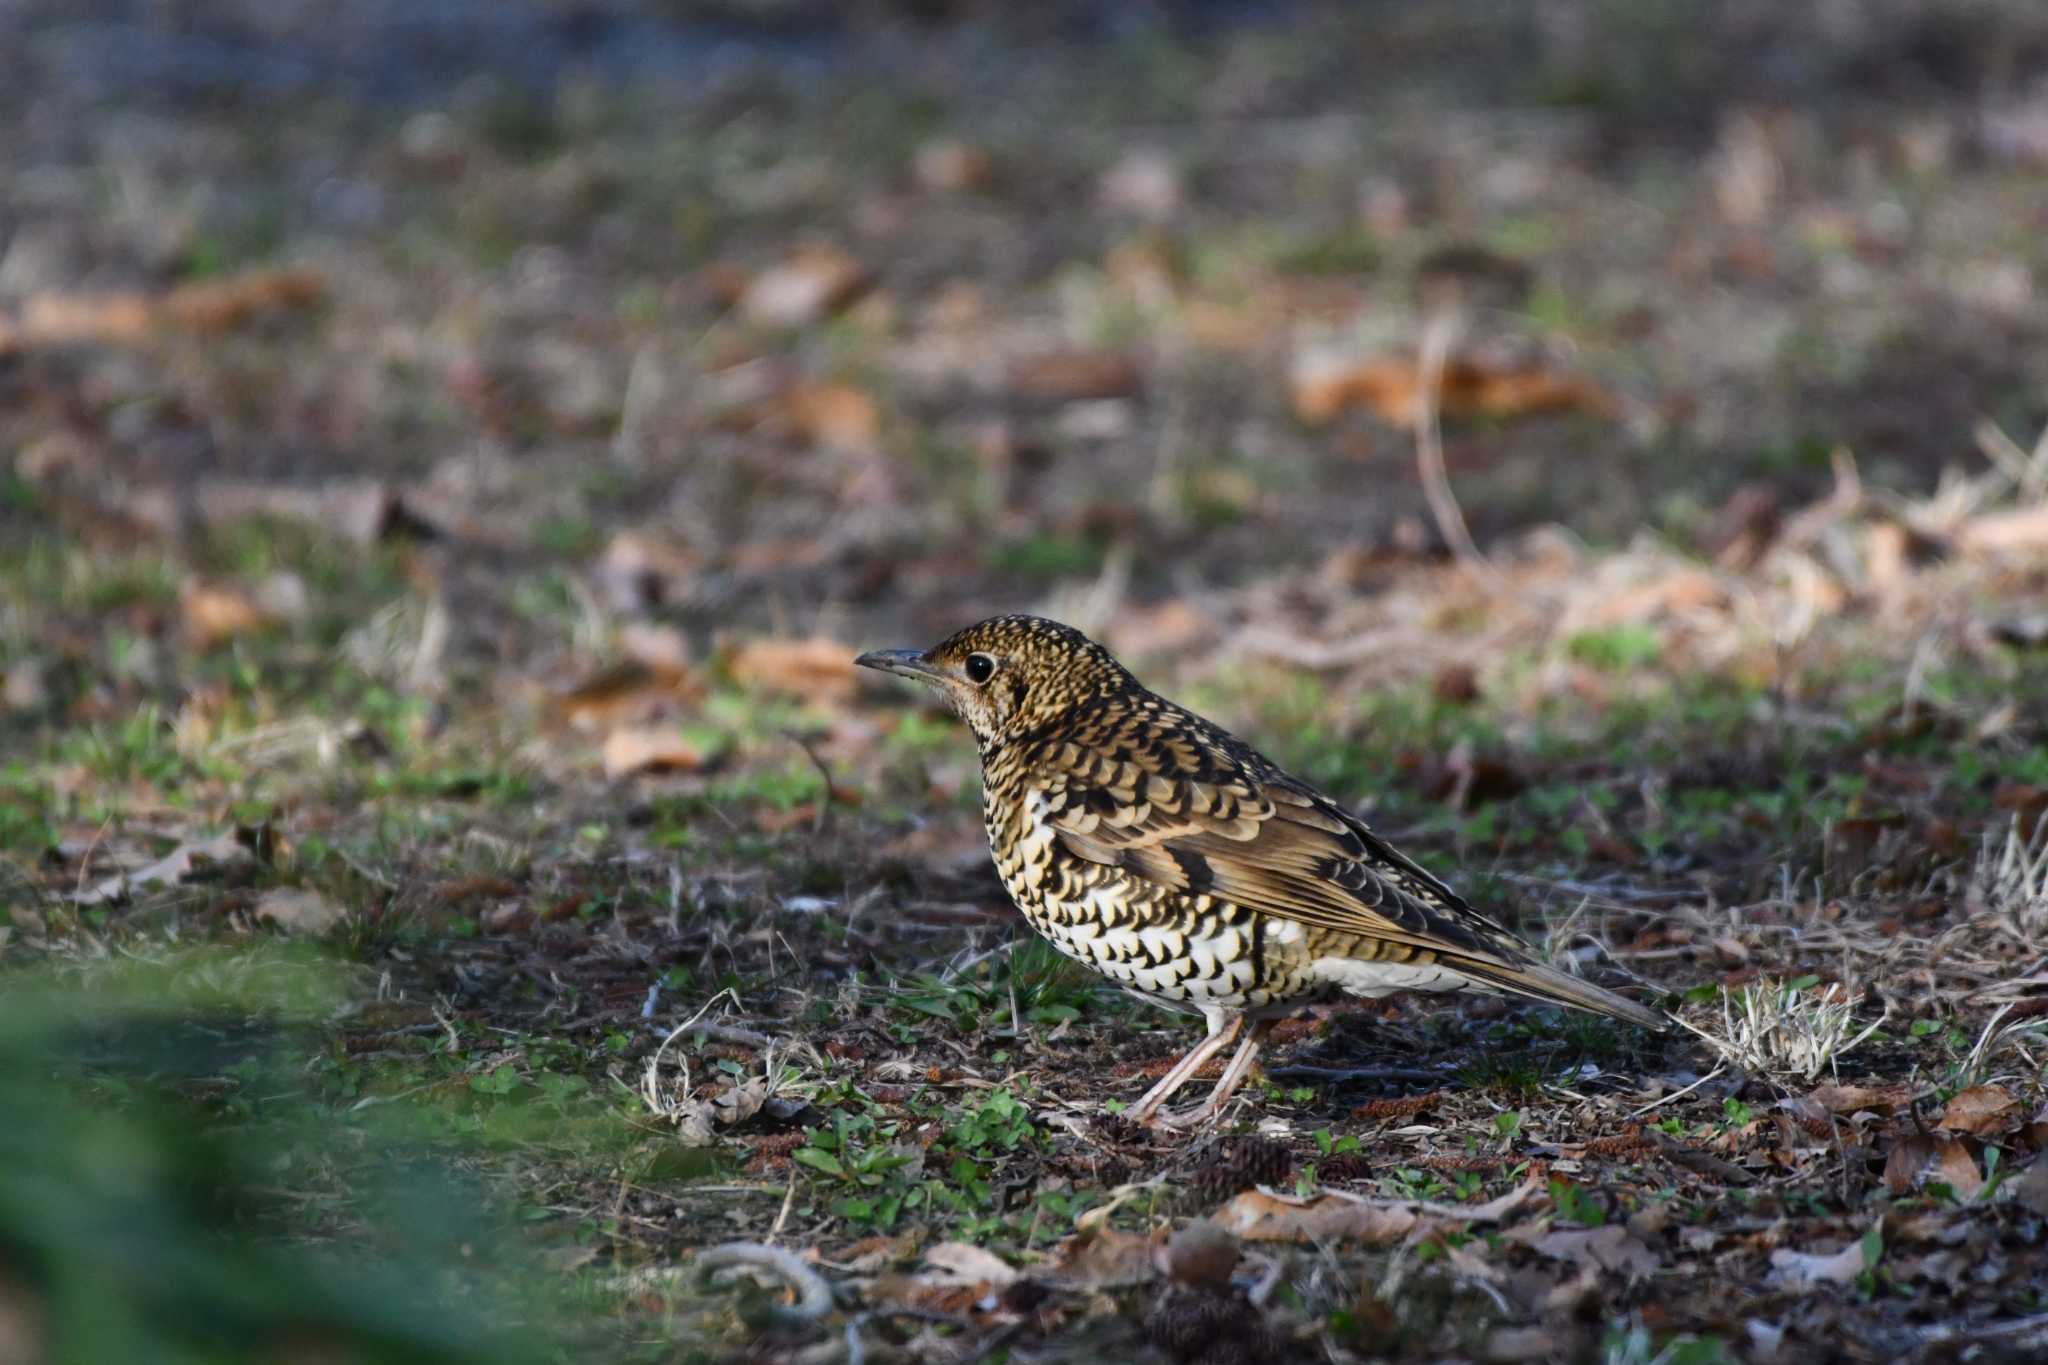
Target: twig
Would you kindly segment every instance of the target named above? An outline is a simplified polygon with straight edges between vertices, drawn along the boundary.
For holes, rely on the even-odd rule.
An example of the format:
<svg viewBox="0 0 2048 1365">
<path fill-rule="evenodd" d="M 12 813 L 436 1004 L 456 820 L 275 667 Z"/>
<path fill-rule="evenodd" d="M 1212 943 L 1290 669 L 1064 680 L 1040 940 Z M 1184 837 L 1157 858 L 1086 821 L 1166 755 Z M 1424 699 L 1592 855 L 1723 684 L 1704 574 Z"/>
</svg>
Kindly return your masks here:
<svg viewBox="0 0 2048 1365">
<path fill-rule="evenodd" d="M 792 1251 L 760 1243 L 734 1242 L 706 1249 L 694 1258 L 693 1265 L 701 1278 L 707 1280 L 721 1270 L 731 1267 L 747 1267 L 768 1271 L 782 1278 L 796 1292 L 797 1300 L 792 1306 L 772 1306 L 768 1311 L 772 1320 L 785 1325 L 812 1323 L 833 1311 L 834 1302 L 830 1285 Z"/>
<path fill-rule="evenodd" d="M 1709 1083 L 1725 1071 L 1727 1067 L 1723 1065 L 1716 1068 L 1684 1088 L 1662 1097 L 1626 1115 L 1624 1121 L 1632 1120 L 1674 1101 Z"/>
<path fill-rule="evenodd" d="M 1921 1329 L 1919 1333 L 1920 1342 L 1926 1346 L 1960 1342 L 1984 1342 L 2021 1337 L 2034 1338 L 2037 1334 L 2041 1342 L 2048 1342 L 2048 1313 L 1991 1323 L 1957 1325 L 1937 1324 Z"/>
<path fill-rule="evenodd" d="M 1391 1066 L 1348 1068 L 1326 1068 L 1300 1064 L 1292 1064 L 1288 1066 L 1265 1068 L 1265 1074 L 1272 1079 L 1308 1079 L 1336 1083 L 1365 1080 L 1381 1080 L 1411 1082 L 1437 1082 L 1444 1079 L 1442 1074 L 1427 1069 Z"/>
<path fill-rule="evenodd" d="M 1415 427 L 1418 470 L 1427 500 L 1439 531 L 1461 565 L 1492 588 L 1506 593 L 1508 582 L 1476 546 L 1450 486 L 1442 446 L 1440 419 L 1442 381 L 1449 353 L 1463 327 L 1462 320 L 1454 310 L 1444 310 L 1433 315 L 1423 331 L 1420 359 L 1420 382 Z"/>
<path fill-rule="evenodd" d="M 834 807 L 841 802 L 841 793 L 834 782 L 829 768 L 807 739 L 796 731 L 784 731 L 785 735 L 802 750 L 819 773 L 825 787 L 825 796 L 813 821 L 813 832 L 822 830 L 829 819 Z"/>
</svg>

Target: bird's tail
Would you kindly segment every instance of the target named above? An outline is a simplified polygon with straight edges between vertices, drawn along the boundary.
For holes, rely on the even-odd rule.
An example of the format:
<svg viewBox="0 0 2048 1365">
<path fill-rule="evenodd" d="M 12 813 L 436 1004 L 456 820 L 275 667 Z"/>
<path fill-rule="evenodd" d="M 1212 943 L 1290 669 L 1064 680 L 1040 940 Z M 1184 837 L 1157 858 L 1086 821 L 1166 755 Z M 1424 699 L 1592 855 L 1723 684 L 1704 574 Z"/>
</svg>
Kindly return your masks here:
<svg viewBox="0 0 2048 1365">
<path fill-rule="evenodd" d="M 1671 1021 L 1665 1013 L 1642 1006 L 1615 993 L 1536 961 L 1493 961 L 1468 959 L 1456 962 L 1457 969 L 1476 983 L 1541 1001 L 1563 1005 L 1638 1024 L 1643 1027 L 1661 1031 L 1670 1028 Z"/>
</svg>

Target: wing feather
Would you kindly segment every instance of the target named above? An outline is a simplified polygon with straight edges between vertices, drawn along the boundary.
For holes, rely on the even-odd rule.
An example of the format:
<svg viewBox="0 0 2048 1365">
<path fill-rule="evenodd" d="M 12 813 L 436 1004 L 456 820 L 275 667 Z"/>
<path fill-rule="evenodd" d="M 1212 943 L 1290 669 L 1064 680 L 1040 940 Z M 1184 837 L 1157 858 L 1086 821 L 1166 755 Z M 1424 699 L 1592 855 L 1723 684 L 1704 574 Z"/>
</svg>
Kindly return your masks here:
<svg viewBox="0 0 2048 1365">
<path fill-rule="evenodd" d="M 1535 960 L 1525 945 L 1342 808 L 1198 717 L 1167 704 L 1104 715 L 1099 723 L 1117 739 L 1114 758 L 1069 741 L 1040 749 L 1027 764 L 1034 785 L 1045 793 L 1047 816 L 1066 851 L 1089 862 L 1116 867 L 1175 892 L 1213 894 L 1260 914 L 1355 937 L 1358 957 L 1432 955 L 1449 967 L 1501 988 L 1662 1027 L 1662 1016 Z"/>
</svg>

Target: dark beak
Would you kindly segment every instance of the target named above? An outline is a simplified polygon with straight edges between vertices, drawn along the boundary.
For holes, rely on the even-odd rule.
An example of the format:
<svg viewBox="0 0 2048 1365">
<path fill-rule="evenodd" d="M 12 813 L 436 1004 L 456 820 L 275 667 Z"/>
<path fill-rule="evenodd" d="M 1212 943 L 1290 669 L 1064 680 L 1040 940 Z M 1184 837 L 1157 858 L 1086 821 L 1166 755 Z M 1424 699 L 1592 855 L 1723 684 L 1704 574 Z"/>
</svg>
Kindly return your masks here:
<svg viewBox="0 0 2048 1365">
<path fill-rule="evenodd" d="M 943 676 L 939 669 L 929 662 L 924 652 L 915 650 L 895 649 L 872 651 L 861 655 L 855 661 L 856 665 L 916 679 L 935 680 Z"/>
</svg>

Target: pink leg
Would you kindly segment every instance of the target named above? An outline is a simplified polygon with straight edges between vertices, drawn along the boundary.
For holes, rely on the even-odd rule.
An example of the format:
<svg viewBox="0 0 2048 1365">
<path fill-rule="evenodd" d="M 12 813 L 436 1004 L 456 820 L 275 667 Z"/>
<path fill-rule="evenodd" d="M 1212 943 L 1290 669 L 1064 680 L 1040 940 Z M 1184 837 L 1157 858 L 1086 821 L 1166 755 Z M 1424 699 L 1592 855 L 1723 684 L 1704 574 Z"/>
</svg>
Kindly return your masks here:
<svg viewBox="0 0 2048 1365">
<path fill-rule="evenodd" d="M 1237 1088 L 1250 1070 L 1267 1038 L 1277 1023 L 1277 1019 L 1263 1019 L 1255 1022 L 1246 1034 L 1210 1095 L 1198 1108 L 1185 1115 L 1172 1116 L 1164 1121 L 1174 1126 L 1195 1126 L 1209 1121 L 1220 1115 Z"/>
<path fill-rule="evenodd" d="M 1225 1025 L 1217 1028 L 1170 1069 L 1125 1115 L 1138 1124 L 1151 1124 L 1163 1103 L 1189 1080 L 1213 1055 L 1236 1039 L 1243 1027 L 1244 1019 L 1240 1015 Z"/>
</svg>

